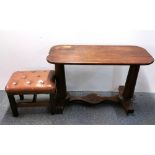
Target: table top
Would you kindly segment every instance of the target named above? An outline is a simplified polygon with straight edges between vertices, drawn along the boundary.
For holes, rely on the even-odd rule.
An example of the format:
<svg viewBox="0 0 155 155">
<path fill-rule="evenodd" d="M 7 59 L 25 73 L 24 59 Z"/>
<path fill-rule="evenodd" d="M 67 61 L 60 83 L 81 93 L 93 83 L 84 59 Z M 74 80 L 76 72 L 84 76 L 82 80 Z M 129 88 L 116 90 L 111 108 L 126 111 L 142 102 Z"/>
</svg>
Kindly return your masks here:
<svg viewBox="0 0 155 155">
<path fill-rule="evenodd" d="M 144 48 L 136 46 L 121 46 L 103 45 L 58 45 L 51 48 L 48 57 L 47 55 L 47 60 L 49 63 L 58 64 L 63 64 L 82 65 L 130 65 L 134 64 L 141 65 L 148 65 L 154 62 L 153 58 Z"/>
</svg>

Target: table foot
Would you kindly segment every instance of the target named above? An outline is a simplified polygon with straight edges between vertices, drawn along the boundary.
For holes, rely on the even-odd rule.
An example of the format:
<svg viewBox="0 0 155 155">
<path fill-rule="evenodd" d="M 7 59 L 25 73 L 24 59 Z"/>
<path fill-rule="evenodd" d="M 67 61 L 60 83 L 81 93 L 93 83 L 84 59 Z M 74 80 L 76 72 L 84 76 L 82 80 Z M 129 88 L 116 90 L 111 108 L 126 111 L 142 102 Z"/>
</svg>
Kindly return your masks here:
<svg viewBox="0 0 155 155">
<path fill-rule="evenodd" d="M 123 97 L 124 88 L 126 87 L 123 86 L 119 86 L 119 95 L 120 103 L 124 109 L 127 114 L 132 113 L 134 113 L 133 104 L 133 98 L 131 98 L 127 99 Z"/>
<path fill-rule="evenodd" d="M 127 114 L 132 113 L 134 113 L 134 110 L 132 104 L 133 106 L 133 102 L 130 100 L 125 100 L 127 101 L 122 101 L 120 102 L 122 106 Z"/>
<path fill-rule="evenodd" d="M 55 112 L 55 114 L 63 114 L 64 107 L 62 106 L 57 106 Z"/>
<path fill-rule="evenodd" d="M 63 114 L 64 106 L 67 100 L 66 98 L 64 99 L 58 97 L 57 99 L 56 97 L 54 103 L 55 101 L 55 114 Z"/>
</svg>

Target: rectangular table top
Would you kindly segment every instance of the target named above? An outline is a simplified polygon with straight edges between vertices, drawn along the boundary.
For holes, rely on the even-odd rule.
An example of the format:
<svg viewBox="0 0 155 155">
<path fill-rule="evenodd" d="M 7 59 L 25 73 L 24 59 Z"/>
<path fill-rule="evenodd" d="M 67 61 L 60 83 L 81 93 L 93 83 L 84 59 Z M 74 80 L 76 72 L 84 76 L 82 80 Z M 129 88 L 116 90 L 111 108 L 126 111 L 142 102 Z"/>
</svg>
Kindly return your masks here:
<svg viewBox="0 0 155 155">
<path fill-rule="evenodd" d="M 152 63 L 153 63 L 154 59 L 153 58 L 144 48 L 136 46 L 120 46 L 102 45 L 59 45 L 52 47 L 47 57 L 47 61 L 50 63 L 56 64 L 60 64 L 87 65 L 130 65 L 134 64 L 141 65 L 148 65 Z"/>
</svg>

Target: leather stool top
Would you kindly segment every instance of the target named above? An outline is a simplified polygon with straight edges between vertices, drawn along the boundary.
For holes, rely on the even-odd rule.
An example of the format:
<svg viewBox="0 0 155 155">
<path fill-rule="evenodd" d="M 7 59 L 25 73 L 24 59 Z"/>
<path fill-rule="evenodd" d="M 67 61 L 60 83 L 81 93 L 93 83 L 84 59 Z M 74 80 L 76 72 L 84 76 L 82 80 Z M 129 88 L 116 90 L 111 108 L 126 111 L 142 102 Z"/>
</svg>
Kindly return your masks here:
<svg viewBox="0 0 155 155">
<path fill-rule="evenodd" d="M 16 94 L 23 93 L 55 93 L 56 89 L 55 83 L 54 80 L 54 71 L 46 70 L 42 71 L 42 70 L 38 71 L 18 71 L 13 73 L 5 88 L 6 92 L 9 93 L 18 93 Z"/>
</svg>

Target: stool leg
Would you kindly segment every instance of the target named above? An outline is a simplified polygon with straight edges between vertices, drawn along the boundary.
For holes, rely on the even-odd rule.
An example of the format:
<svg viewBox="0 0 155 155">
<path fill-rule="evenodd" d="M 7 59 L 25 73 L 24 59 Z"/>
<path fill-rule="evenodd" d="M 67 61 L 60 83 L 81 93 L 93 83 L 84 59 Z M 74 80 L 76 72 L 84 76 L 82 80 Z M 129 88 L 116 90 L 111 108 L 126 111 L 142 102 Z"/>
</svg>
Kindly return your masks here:
<svg viewBox="0 0 155 155">
<path fill-rule="evenodd" d="M 36 102 L 37 98 L 37 94 L 35 94 L 34 93 L 32 102 Z"/>
<path fill-rule="evenodd" d="M 13 114 L 13 116 L 17 117 L 18 116 L 18 112 L 16 102 L 14 97 L 15 96 L 11 94 L 7 94 L 10 104 L 11 109 Z"/>
<path fill-rule="evenodd" d="M 56 112 L 55 113 L 56 108 L 55 101 L 55 95 L 50 93 L 49 95 L 50 95 L 49 108 L 49 109 L 51 113 L 51 114 L 55 114 Z"/>
<path fill-rule="evenodd" d="M 19 95 L 20 99 L 20 100 L 24 100 L 24 95 L 22 94 Z"/>
</svg>

